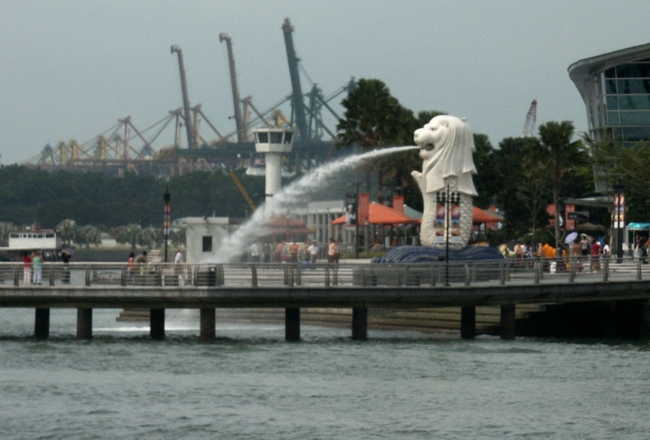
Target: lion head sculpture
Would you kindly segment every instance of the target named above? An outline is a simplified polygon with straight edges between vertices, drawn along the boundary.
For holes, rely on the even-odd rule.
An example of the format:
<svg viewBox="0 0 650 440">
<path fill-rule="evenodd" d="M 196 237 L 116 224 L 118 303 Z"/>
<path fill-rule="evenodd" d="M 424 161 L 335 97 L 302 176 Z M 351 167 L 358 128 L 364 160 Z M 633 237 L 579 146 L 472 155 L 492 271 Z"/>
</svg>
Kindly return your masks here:
<svg viewBox="0 0 650 440">
<path fill-rule="evenodd" d="M 472 132 L 465 121 L 456 117 L 445 115 L 441 115 L 433 118 L 430 122 L 414 132 L 414 141 L 421 149 L 419 154 L 423 161 L 422 173 L 416 173 L 424 178 L 425 188 L 422 189 L 429 193 L 436 192 L 445 188 L 445 177 L 456 176 L 458 180 L 458 186 L 457 191 L 472 196 L 477 195 L 471 175 L 476 173 L 472 154 L 475 149 Z"/>
</svg>

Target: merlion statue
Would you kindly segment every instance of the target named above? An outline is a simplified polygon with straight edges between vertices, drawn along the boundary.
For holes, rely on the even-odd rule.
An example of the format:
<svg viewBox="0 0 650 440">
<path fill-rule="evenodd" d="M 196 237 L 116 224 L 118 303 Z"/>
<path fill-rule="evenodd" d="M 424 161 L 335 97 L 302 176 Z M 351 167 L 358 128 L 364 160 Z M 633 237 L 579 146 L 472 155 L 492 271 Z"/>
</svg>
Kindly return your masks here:
<svg viewBox="0 0 650 440">
<path fill-rule="evenodd" d="M 420 235 L 422 246 L 445 247 L 447 233 L 446 226 L 449 225 L 449 246 L 458 249 L 467 245 L 472 228 L 473 203 L 472 196 L 478 196 L 471 176 L 476 173 L 472 154 L 475 149 L 472 132 L 464 120 L 453 116 L 441 115 L 433 118 L 428 124 L 414 132 L 415 144 L 421 148 L 419 155 L 423 160 L 422 172 L 415 171 L 411 173 L 423 195 L 424 207 Z M 451 193 L 460 194 L 460 203 L 449 207 L 450 218 L 448 223 L 446 217 L 447 210 L 445 206 L 437 203 L 437 193 L 447 195 L 447 185 Z"/>
</svg>

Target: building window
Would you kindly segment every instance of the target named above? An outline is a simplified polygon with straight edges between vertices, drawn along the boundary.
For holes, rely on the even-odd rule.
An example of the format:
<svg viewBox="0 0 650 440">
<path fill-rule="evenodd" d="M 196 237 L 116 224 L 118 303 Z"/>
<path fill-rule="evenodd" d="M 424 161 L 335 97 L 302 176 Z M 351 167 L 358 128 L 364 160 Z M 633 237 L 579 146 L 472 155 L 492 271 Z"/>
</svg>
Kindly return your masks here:
<svg viewBox="0 0 650 440">
<path fill-rule="evenodd" d="M 212 236 L 203 236 L 202 239 L 202 251 L 205 252 L 212 252 Z"/>
</svg>

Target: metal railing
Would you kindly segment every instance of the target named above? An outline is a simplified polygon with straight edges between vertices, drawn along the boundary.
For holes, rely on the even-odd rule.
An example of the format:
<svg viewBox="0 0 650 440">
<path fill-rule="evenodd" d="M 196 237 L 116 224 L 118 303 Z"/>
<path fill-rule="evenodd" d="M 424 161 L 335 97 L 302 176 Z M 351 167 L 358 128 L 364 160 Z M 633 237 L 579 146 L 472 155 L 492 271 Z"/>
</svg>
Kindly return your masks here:
<svg viewBox="0 0 650 440">
<path fill-rule="evenodd" d="M 562 284 L 586 282 L 593 283 L 619 281 L 650 280 L 650 264 L 640 258 L 625 258 L 619 262 L 616 258 L 583 258 L 534 259 L 509 259 L 485 261 L 439 262 L 428 264 L 340 264 L 317 263 L 312 265 L 281 263 L 191 264 L 150 264 L 135 266 L 131 269 L 124 263 L 43 263 L 39 285 L 36 271 L 33 267 L 26 271 L 22 263 L 0 263 L 0 285 L 20 287 L 75 286 L 118 286 L 126 288 L 153 286 L 183 289 L 194 287 L 221 287 L 246 288 L 310 286 L 335 288 L 339 286 L 384 287 L 417 286 L 443 288 L 448 284 L 452 286 L 515 285 L 558 283 Z"/>
</svg>

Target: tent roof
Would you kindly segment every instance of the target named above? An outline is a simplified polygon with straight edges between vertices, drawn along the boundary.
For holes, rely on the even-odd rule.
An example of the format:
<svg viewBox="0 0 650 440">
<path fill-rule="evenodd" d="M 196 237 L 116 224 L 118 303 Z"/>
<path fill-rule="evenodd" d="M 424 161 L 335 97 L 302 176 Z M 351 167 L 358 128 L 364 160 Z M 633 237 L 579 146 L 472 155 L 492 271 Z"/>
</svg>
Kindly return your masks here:
<svg viewBox="0 0 650 440">
<path fill-rule="evenodd" d="M 369 205 L 369 224 L 389 224 L 412 223 L 416 220 L 403 214 L 398 211 L 379 203 L 374 202 Z M 332 225 L 346 224 L 346 215 L 344 215 L 331 222 Z"/>
<path fill-rule="evenodd" d="M 492 211 L 486 210 L 481 209 L 473 205 L 473 218 L 472 220 L 473 224 L 491 223 L 504 222 L 504 219 Z M 419 219 L 417 223 L 421 223 L 421 219 Z"/>
<path fill-rule="evenodd" d="M 491 223 L 504 222 L 504 219 L 502 217 L 491 211 L 481 209 L 475 206 L 473 208 L 473 223 Z"/>
<path fill-rule="evenodd" d="M 405 204 L 404 205 L 404 214 L 414 219 L 421 219 L 423 215 L 423 213 Z"/>
<path fill-rule="evenodd" d="M 627 229 L 630 230 L 648 230 L 650 227 L 650 223 L 649 223 L 632 222 L 627 225 Z"/>
</svg>

